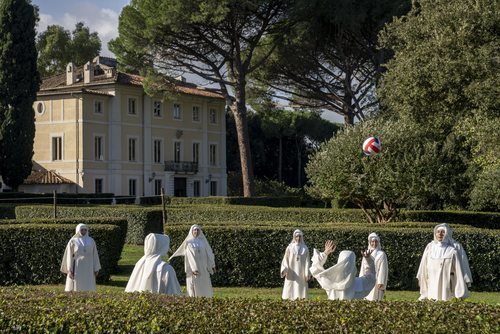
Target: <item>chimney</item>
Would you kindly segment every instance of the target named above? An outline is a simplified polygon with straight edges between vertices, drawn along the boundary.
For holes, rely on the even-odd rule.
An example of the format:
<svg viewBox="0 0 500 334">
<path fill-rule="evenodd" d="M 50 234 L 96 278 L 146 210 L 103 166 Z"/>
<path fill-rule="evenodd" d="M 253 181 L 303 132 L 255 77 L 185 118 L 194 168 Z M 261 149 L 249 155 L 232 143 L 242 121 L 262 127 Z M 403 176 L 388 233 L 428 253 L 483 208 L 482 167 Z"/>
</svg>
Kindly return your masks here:
<svg viewBox="0 0 500 334">
<path fill-rule="evenodd" d="M 84 83 L 86 84 L 92 82 L 94 78 L 94 70 L 93 63 L 90 61 L 84 65 Z"/>
<path fill-rule="evenodd" d="M 115 72 L 114 68 L 107 68 L 104 70 L 105 76 L 106 78 L 110 78 L 114 76 Z"/>
<path fill-rule="evenodd" d="M 76 72 L 74 63 L 71 62 L 67 64 L 66 71 L 66 85 L 71 85 L 75 83 L 76 79 Z"/>
</svg>

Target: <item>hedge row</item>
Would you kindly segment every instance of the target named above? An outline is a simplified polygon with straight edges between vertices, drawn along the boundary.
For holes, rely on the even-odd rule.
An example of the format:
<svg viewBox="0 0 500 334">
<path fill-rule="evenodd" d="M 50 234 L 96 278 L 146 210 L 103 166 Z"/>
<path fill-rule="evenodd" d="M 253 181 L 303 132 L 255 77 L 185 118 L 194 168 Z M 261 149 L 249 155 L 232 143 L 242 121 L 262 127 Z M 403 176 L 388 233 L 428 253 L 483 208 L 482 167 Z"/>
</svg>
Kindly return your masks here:
<svg viewBox="0 0 500 334">
<path fill-rule="evenodd" d="M 111 204 L 114 194 L 112 193 L 87 194 L 77 193 L 58 193 L 56 195 L 58 204 Z M 37 203 L 42 204 L 53 203 L 53 193 L 33 193 L 11 192 L 7 192 L 5 193 L 0 193 L 0 203 Z"/>
<path fill-rule="evenodd" d="M 66 245 L 75 232 L 75 226 L 66 224 L 52 224 L 48 222 L 40 223 L 34 224 L 0 224 L 0 268 L 0 285 L 19 284 L 54 284 L 64 282 L 64 277 L 60 270 L 61 263 Z M 98 277 L 99 282 L 108 281 L 111 273 L 117 269 L 117 264 L 120 258 L 124 243 L 123 227 L 109 224 L 92 224 L 96 222 L 87 221 L 86 223 L 92 223 L 91 230 L 91 235 L 96 242 L 102 268 Z"/>
<path fill-rule="evenodd" d="M 385 302 L 376 304 L 366 301 L 298 301 L 294 302 L 251 299 L 188 298 L 146 294 L 125 294 L 79 293 L 69 294 L 23 289 L 0 289 L 0 332 L 7 333 L 74 333 L 212 333 L 498 333 L 500 326 L 497 306 L 459 302 L 448 303 L 428 302 Z"/>
<path fill-rule="evenodd" d="M 114 206 L 79 207 L 63 206 L 58 206 L 57 211 L 58 218 L 71 218 L 75 217 L 84 218 L 95 217 L 126 218 L 128 225 L 126 239 L 125 243 L 136 244 L 142 244 L 146 235 L 150 233 L 159 233 L 163 230 L 162 213 L 160 209 L 156 208 L 144 208 L 136 207 Z M 49 206 L 18 206 L 16 209 L 16 218 L 20 219 L 27 218 L 31 219 L 36 218 L 51 218 L 53 215 L 53 208 Z"/>
<path fill-rule="evenodd" d="M 366 219 L 362 211 L 358 209 L 330 209 L 308 208 L 280 208 L 258 207 L 228 206 L 192 205 L 187 207 L 177 206 L 168 207 L 168 213 L 169 223 L 209 222 L 214 221 L 294 221 L 301 224 L 332 222 L 347 222 L 366 223 Z M 496 213 L 458 212 L 431 211 L 405 211 L 401 212 L 399 221 L 443 222 L 472 225 L 476 227 L 500 228 L 500 214 Z"/>
<path fill-rule="evenodd" d="M 381 242 L 389 260 L 389 275 L 388 288 L 395 290 L 417 290 L 416 274 L 425 246 L 432 240 L 433 228 L 395 228 L 387 227 L 337 224 L 323 227 L 306 227 L 301 225 L 286 227 L 219 226 L 205 225 L 203 230 L 215 253 L 218 270 L 212 277 L 214 285 L 223 286 L 280 287 L 283 283 L 279 273 L 281 260 L 286 247 L 290 243 L 293 230 L 297 227 L 303 229 L 305 241 L 312 255 L 313 247 L 322 250 L 326 239 L 337 240 L 338 248 L 326 266 L 334 264 L 340 250 L 354 250 L 358 255 L 359 251 L 367 247 L 367 236 L 372 232 L 377 232 L 381 238 Z M 481 291 L 500 291 L 500 235 L 495 231 L 472 228 L 456 228 L 453 237 L 462 244 L 467 251 L 474 281 L 472 290 Z M 171 237 L 171 249 L 175 250 L 184 239 L 189 229 L 189 225 L 168 225 L 165 232 Z M 182 283 L 185 279 L 183 263 L 182 258 L 175 258 L 171 261 Z M 361 257 L 358 256 L 358 269 Z"/>
</svg>

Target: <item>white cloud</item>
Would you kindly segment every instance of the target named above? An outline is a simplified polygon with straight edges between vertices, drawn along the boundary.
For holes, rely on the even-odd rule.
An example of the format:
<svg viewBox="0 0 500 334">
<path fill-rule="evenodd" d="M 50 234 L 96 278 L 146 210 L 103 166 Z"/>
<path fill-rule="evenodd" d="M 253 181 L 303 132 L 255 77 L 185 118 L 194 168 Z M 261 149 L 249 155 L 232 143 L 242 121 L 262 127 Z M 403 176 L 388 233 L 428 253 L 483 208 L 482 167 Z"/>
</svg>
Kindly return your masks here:
<svg viewBox="0 0 500 334">
<path fill-rule="evenodd" d="M 74 30 L 76 22 L 84 22 L 85 25 L 89 27 L 91 32 L 97 31 L 102 43 L 101 55 L 106 56 L 114 56 L 109 50 L 107 45 L 110 40 L 116 38 L 118 35 L 118 23 L 119 13 L 109 8 L 101 8 L 89 3 L 82 3 L 72 8 L 71 12 L 65 12 L 58 20 L 51 15 L 43 13 L 39 13 L 40 19 L 38 26 L 38 33 L 46 30 L 47 26 L 56 24 L 61 26 L 70 31 Z"/>
</svg>

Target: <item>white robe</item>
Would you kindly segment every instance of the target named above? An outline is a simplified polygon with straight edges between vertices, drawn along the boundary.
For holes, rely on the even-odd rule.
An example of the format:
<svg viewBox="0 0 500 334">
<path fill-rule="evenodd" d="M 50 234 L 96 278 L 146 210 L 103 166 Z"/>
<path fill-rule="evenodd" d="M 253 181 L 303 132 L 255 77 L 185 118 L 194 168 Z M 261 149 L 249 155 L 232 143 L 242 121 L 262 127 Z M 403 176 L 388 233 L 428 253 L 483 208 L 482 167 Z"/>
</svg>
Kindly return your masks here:
<svg viewBox="0 0 500 334">
<path fill-rule="evenodd" d="M 388 274 L 388 263 L 387 256 L 385 252 L 381 250 L 377 250 L 369 256 L 374 260 L 376 277 L 376 281 L 375 285 L 368 295 L 364 298 L 372 301 L 383 300 L 385 290 L 387 286 Z M 362 260 L 360 273 L 364 273 L 366 270 L 368 265 L 365 257 Z M 384 289 L 380 290 L 377 286 L 379 284 L 384 284 Z"/>
<path fill-rule="evenodd" d="M 213 289 L 211 283 L 210 274 L 213 274 L 213 270 L 214 264 L 210 264 L 210 262 L 207 248 L 204 242 L 199 242 L 195 239 L 194 239 L 187 242 L 185 257 L 186 287 L 190 297 L 213 297 Z M 192 274 L 196 271 L 198 271 L 197 275 Z"/>
<path fill-rule="evenodd" d="M 421 295 L 419 300 L 425 299 L 442 300 L 446 301 L 455 298 L 464 298 L 468 297 L 469 293 L 465 282 L 460 260 L 457 251 L 452 245 L 445 243 L 444 244 L 433 241 L 427 245 L 422 258 L 417 275 L 419 282 Z"/>
<path fill-rule="evenodd" d="M 174 295 L 180 295 L 181 291 L 179 283 L 177 279 L 175 271 L 172 267 L 161 259 L 169 250 L 170 241 L 168 236 L 160 234 L 151 233 L 145 238 L 144 249 L 145 255 L 137 262 L 127 284 L 125 292 L 141 292 L 146 291 L 154 293 L 158 293 Z"/>
<path fill-rule="evenodd" d="M 286 249 L 281 265 L 281 276 L 286 277 L 282 294 L 282 299 L 288 299 L 293 300 L 302 298 L 303 299 L 308 299 L 308 283 L 310 262 L 309 257 L 309 252 L 307 246 L 303 245 L 300 246 L 296 243 L 291 243 Z"/>
<path fill-rule="evenodd" d="M 66 279 L 65 291 L 95 291 L 96 289 L 95 273 L 101 269 L 97 248 L 94 240 L 89 236 L 83 237 L 74 237 L 69 241 L 65 250 L 60 271 L 66 274 L 73 270 L 74 275 L 74 279 L 70 279 L 68 275 Z"/>
<path fill-rule="evenodd" d="M 327 259 L 327 255 L 315 249 L 314 250 L 310 272 L 317 279 L 321 286 L 326 292 L 329 300 L 344 300 L 361 299 L 367 296 L 369 292 L 373 289 L 375 282 L 375 276 L 374 263 L 371 257 L 367 257 L 367 265 L 364 269 L 365 271 L 360 274 L 360 277 L 355 277 L 357 272 L 355 262 L 355 254 L 351 251 L 342 251 L 339 255 L 338 263 L 330 268 L 325 270 L 323 266 Z"/>
<path fill-rule="evenodd" d="M 186 277 L 186 286 L 189 297 L 213 297 L 213 290 L 210 275 L 214 273 L 215 261 L 213 251 L 203 233 L 200 226 L 195 224 L 191 226 L 189 233 L 182 244 L 170 258 L 171 259 L 177 256 L 184 256 L 184 260 Z M 194 228 L 199 229 L 199 235 L 195 238 L 192 233 Z M 194 275 L 197 270 L 198 274 Z"/>
</svg>

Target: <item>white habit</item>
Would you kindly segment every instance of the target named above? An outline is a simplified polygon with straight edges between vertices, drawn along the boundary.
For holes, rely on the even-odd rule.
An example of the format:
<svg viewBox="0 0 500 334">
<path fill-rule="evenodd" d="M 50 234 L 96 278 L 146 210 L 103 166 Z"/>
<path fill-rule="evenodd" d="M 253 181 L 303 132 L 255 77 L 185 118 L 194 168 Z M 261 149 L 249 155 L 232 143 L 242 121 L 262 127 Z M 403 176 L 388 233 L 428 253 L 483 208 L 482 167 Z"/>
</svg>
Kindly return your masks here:
<svg viewBox="0 0 500 334">
<path fill-rule="evenodd" d="M 214 255 L 212 250 L 199 225 L 196 224 L 191 226 L 188 235 L 181 245 L 170 258 L 171 259 L 177 256 L 184 256 L 186 277 L 186 288 L 189 296 L 194 297 L 213 297 L 213 292 L 210 275 L 214 273 L 215 265 Z M 199 231 L 196 239 L 193 235 L 193 231 L 196 227 Z M 197 275 L 193 274 L 198 271 Z"/>
<path fill-rule="evenodd" d="M 381 245 L 379 236 L 375 233 L 371 233 L 368 237 L 368 247 L 372 252 L 370 256 L 373 260 L 375 265 L 376 281 L 374 288 L 370 292 L 365 298 L 372 301 L 383 300 L 385 290 L 387 286 L 388 274 L 388 262 L 386 253 L 381 249 Z M 366 260 L 363 256 L 360 273 L 364 273 L 368 265 Z M 377 240 L 377 245 L 374 249 L 371 245 L 372 238 L 373 239 Z M 378 286 L 379 284 L 383 284 L 383 289 L 379 289 Z"/>
<path fill-rule="evenodd" d="M 281 277 L 285 277 L 284 287 L 282 294 L 282 298 L 291 300 L 300 299 L 308 299 L 308 284 L 307 282 L 310 276 L 309 270 L 310 264 L 308 247 L 304 244 L 303 233 L 299 230 L 295 230 L 293 234 L 293 239 L 286 249 L 284 257 L 281 264 Z M 296 235 L 300 236 L 300 240 L 298 243 L 295 239 Z"/>
<path fill-rule="evenodd" d="M 426 247 L 418 270 L 417 277 L 419 283 L 421 295 L 419 299 L 448 300 L 455 298 L 464 298 L 468 297 L 469 293 L 465 282 L 460 259 L 450 237 L 449 228 L 447 224 L 439 224 L 434 229 L 434 241 L 430 242 Z M 437 240 L 436 233 L 438 229 L 442 229 L 446 230 L 444 239 L 441 242 Z"/>
<path fill-rule="evenodd" d="M 317 279 L 321 286 L 326 292 L 329 300 L 344 300 L 361 299 L 367 296 L 374 286 L 375 282 L 374 260 L 370 257 L 366 258 L 367 265 L 364 272 L 360 274 L 360 277 L 356 277 L 357 272 L 355 263 L 356 259 L 354 252 L 346 250 L 340 252 L 337 264 L 325 270 L 323 266 L 327 259 L 327 255 L 315 249 L 312 259 L 312 263 L 310 271 L 313 276 Z"/>
<path fill-rule="evenodd" d="M 471 270 L 470 269 L 468 257 L 464 249 L 461 244 L 454 240 L 452 234 L 452 229 L 445 223 L 446 224 L 441 224 L 438 226 L 443 226 L 448 229 L 449 235 L 449 237 L 454 247 L 457 251 L 458 257 L 460 260 L 462 268 L 462 271 L 464 275 L 464 280 L 468 288 L 469 287 L 471 286 L 473 281 L 472 278 Z"/>
<path fill-rule="evenodd" d="M 125 292 L 137 292 L 149 291 L 147 292 L 175 295 L 181 295 L 180 285 L 177 279 L 174 268 L 167 263 L 162 261 L 162 257 L 166 255 L 169 249 L 170 240 L 167 235 L 151 233 L 146 236 L 144 244 L 144 255 L 136 264 L 127 284 Z"/>
<path fill-rule="evenodd" d="M 101 269 L 97 248 L 94 240 L 89 235 L 89 230 L 86 224 L 79 224 L 76 228 L 76 233 L 70 240 L 67 245 L 64 254 L 60 271 L 66 274 L 72 271 L 75 279 L 71 279 L 67 274 L 65 289 L 65 291 L 96 291 L 96 286 L 95 277 L 97 272 Z M 82 236 L 81 231 L 82 228 L 86 228 L 87 232 L 85 236 Z"/>
</svg>

